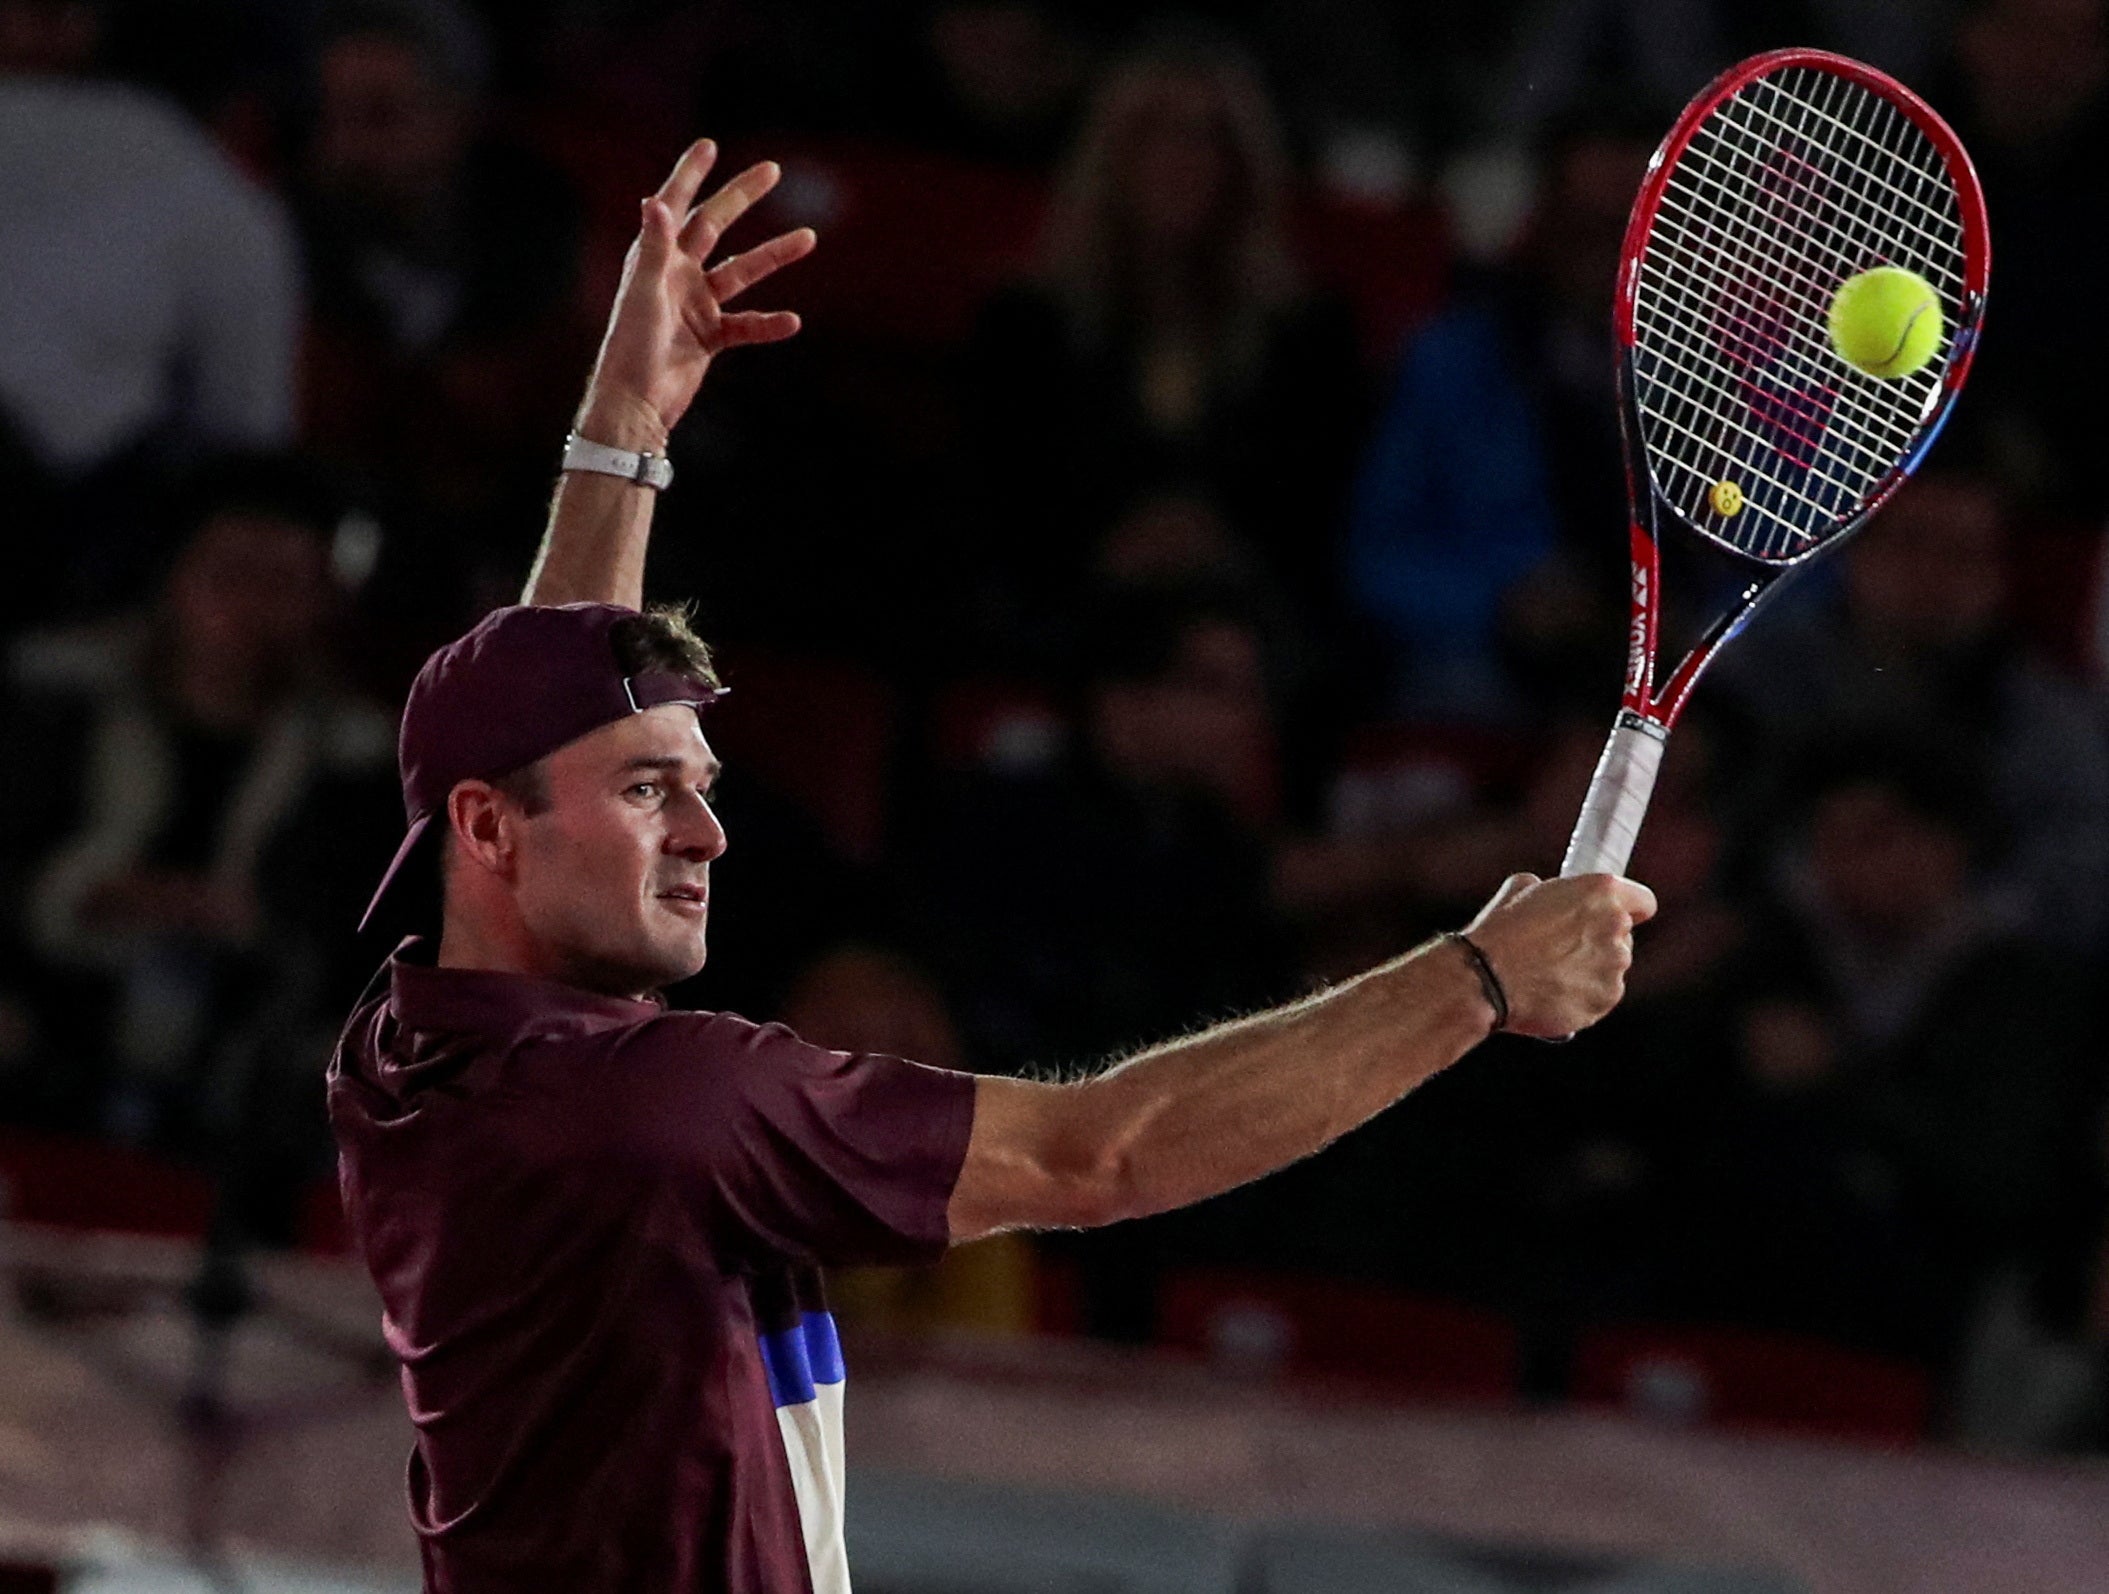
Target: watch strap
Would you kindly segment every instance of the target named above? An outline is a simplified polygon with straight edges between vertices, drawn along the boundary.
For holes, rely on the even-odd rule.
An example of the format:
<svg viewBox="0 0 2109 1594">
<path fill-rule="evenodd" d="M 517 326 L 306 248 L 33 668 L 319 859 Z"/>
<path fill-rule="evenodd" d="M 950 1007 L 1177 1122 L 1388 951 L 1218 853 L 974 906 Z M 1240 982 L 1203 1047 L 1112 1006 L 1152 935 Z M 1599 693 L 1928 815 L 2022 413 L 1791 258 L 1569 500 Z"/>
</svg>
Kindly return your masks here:
<svg viewBox="0 0 2109 1594">
<path fill-rule="evenodd" d="M 673 468 L 665 454 L 653 452 L 633 452 L 592 441 L 574 432 L 567 437 L 560 467 L 566 471 L 580 470 L 613 476 L 657 490 L 664 490 L 673 481 Z"/>
</svg>

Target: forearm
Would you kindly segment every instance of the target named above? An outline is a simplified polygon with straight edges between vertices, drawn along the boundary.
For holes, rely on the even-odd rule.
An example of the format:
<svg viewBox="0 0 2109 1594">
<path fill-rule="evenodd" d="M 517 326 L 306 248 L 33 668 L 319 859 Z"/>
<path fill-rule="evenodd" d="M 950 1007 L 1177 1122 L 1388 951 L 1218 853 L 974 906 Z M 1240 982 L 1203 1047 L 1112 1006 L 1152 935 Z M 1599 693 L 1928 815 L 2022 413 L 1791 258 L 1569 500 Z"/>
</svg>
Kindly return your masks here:
<svg viewBox="0 0 2109 1594">
<path fill-rule="evenodd" d="M 1655 903 L 1647 888 L 1603 874 L 1549 882 L 1514 874 L 1466 928 L 1479 960 L 1455 940 L 1441 939 L 1318 996 L 1155 1049 L 1085 1083 L 1062 1086 L 989 1078 L 977 1082 L 969 1148 L 947 1210 L 955 1242 L 1010 1227 L 1086 1227 L 1162 1211 L 1222 1192 L 1310 1154 L 1382 1110 L 1479 1043 L 1495 1024 L 1497 1000 L 1516 1033 L 1540 1037 L 1567 1036 L 1596 1022 L 1617 1003 L 1632 959 L 1632 928 L 1652 915 Z"/>
<path fill-rule="evenodd" d="M 584 471 L 561 472 L 544 534 L 521 600 L 537 606 L 589 601 L 642 608 L 645 560 L 657 491 L 613 476 Z M 667 444 L 664 429 L 645 405 L 598 398 L 590 392 L 575 424 L 580 436 L 625 450 L 663 452 Z"/>
<path fill-rule="evenodd" d="M 1492 1013 L 1464 953 L 1452 943 L 1434 943 L 1312 998 L 1156 1048 L 1070 1090 L 1076 1096 L 1064 1118 L 1077 1139 L 1067 1153 L 1091 1172 L 1093 1216 L 1108 1222 L 1171 1209 L 1229 1190 L 1313 1153 L 1380 1112 L 1470 1050 L 1490 1032 Z"/>
</svg>

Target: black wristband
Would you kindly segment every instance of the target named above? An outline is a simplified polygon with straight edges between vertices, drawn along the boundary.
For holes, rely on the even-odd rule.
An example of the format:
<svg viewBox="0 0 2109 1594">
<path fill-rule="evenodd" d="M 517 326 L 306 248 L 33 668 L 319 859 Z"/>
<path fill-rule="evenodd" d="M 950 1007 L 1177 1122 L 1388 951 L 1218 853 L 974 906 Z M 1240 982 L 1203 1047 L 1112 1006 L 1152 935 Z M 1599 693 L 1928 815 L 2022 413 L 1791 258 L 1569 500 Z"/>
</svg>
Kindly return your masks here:
<svg viewBox="0 0 2109 1594">
<path fill-rule="evenodd" d="M 1494 1014 L 1493 1031 L 1505 1030 L 1509 1016 L 1509 1006 L 1506 993 L 1490 961 L 1480 947 L 1462 932 L 1449 930 L 1440 938 L 1455 943 L 1465 952 L 1480 982 L 1483 993 Z"/>
</svg>

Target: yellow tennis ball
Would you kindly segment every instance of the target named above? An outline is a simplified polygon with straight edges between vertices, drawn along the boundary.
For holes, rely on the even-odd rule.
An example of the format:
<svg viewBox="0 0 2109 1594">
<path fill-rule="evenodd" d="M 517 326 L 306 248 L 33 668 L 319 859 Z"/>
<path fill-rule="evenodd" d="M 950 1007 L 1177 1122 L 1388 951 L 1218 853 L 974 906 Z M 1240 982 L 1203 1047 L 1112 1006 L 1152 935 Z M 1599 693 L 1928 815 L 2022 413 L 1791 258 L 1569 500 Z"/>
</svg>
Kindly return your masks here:
<svg viewBox="0 0 2109 1594">
<path fill-rule="evenodd" d="M 1912 375 L 1930 362 L 1941 342 L 1945 326 L 1937 293 L 1922 277 L 1900 267 L 1886 266 L 1864 271 L 1846 280 L 1833 297 L 1827 319 L 1834 348 L 1847 363 L 1866 374 L 1891 379 Z"/>
</svg>

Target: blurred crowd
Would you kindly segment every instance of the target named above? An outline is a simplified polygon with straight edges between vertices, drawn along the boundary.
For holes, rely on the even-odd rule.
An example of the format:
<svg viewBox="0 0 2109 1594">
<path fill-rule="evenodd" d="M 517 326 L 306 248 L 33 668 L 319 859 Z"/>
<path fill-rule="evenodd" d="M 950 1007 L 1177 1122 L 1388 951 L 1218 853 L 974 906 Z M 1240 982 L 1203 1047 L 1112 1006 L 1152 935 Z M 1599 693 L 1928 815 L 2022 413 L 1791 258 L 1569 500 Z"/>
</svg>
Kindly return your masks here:
<svg viewBox="0 0 2109 1594">
<path fill-rule="evenodd" d="M 711 966 L 677 999 L 788 1020 L 814 1040 L 985 1070 L 1067 1069 L 1313 988 L 1464 920 L 1511 869 L 1553 870 L 1617 698 L 1626 577 L 1608 303 L 1625 216 L 1653 142 L 1708 75 L 1753 49 L 1804 41 L 1860 55 L 1922 87 L 1976 154 L 1988 193 L 1997 266 L 1980 370 L 1928 472 L 1722 660 L 1673 744 L 1632 871 L 1660 894 L 1622 1010 L 1566 1048 L 1502 1041 L 1321 1158 L 1184 1215 L 985 1251 L 935 1282 L 848 1285 L 873 1317 L 1043 1323 L 1147 1342 L 1182 1270 L 1271 1268 L 1472 1303 L 1523 1325 L 1536 1392 L 1557 1395 L 1576 1328 L 1620 1319 L 1727 1323 L 1810 1336 L 1929 1368 L 1964 1433 L 1970 1388 L 2040 1389 L 2025 1441 L 2098 1445 L 2109 1313 L 2100 993 L 2109 963 L 2109 482 L 2096 467 L 2109 328 L 2085 313 L 2108 219 L 2109 9 L 2099 0 L 1226 1 L 1160 17 L 1090 0 L 515 0 L 0 0 L 0 740 L 0 1121 L 31 1131 L 112 1139 L 213 1170 L 227 1222 L 264 1244 L 296 1240 L 305 1192 L 329 1174 L 318 1074 L 336 1023 L 384 954 L 352 929 L 400 831 L 393 714 L 423 654 L 517 591 L 639 197 L 697 132 L 787 170 L 754 228 L 812 223 L 822 250 L 769 289 L 808 320 L 796 343 L 723 361 L 681 435 L 652 555 L 652 596 L 693 600 L 734 690 L 708 728 L 727 760 Z"/>
</svg>

